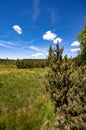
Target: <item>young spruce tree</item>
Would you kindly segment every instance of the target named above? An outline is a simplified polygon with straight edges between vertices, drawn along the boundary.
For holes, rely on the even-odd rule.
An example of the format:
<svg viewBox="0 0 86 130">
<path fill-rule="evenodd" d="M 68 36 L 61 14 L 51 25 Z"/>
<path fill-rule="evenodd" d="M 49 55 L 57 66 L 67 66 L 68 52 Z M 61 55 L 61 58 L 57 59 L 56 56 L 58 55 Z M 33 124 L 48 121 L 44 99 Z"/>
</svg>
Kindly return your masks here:
<svg viewBox="0 0 86 130">
<path fill-rule="evenodd" d="M 86 92 L 86 75 L 85 77 L 86 71 L 86 67 L 82 68 L 78 68 L 77 72 L 76 70 L 75 72 L 75 67 L 74 69 L 72 65 L 71 67 L 71 62 L 67 59 L 67 55 L 64 59 L 63 61 L 62 56 L 63 49 L 59 47 L 59 43 L 57 41 L 56 48 L 55 50 L 54 50 L 52 58 L 50 64 L 50 68 L 47 75 L 46 80 L 47 78 L 46 89 L 48 91 L 54 106 L 54 111 L 56 115 L 56 125 L 55 125 L 58 130 L 85 130 L 86 126 L 86 108 L 85 106 L 86 100 L 85 96 Z"/>
</svg>

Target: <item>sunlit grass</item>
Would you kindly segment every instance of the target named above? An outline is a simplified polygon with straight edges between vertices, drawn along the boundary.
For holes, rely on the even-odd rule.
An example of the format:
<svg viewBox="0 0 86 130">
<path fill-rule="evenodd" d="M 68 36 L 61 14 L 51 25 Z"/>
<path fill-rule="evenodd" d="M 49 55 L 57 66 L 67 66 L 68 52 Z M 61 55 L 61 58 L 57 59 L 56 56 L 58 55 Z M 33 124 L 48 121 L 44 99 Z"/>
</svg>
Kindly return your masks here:
<svg viewBox="0 0 86 130">
<path fill-rule="evenodd" d="M 0 67 L 0 130 L 4 130 L 4 127 L 6 127 L 6 129 L 7 130 L 13 130 L 15 125 L 16 130 L 28 130 L 30 129 L 35 130 L 39 130 L 40 128 L 46 120 L 51 120 L 51 123 L 54 119 L 54 115 L 52 109 L 52 104 L 46 92 L 44 84 L 44 76 L 46 72 L 46 69 L 23 69 L 9 68 L 5 68 L 1 69 Z M 13 125 L 10 125 L 10 121 L 12 120 Z M 8 129 L 7 128 L 8 126 L 10 128 Z M 23 121 L 26 120 L 25 122 Z M 21 124 L 21 128 L 20 126 Z"/>
</svg>

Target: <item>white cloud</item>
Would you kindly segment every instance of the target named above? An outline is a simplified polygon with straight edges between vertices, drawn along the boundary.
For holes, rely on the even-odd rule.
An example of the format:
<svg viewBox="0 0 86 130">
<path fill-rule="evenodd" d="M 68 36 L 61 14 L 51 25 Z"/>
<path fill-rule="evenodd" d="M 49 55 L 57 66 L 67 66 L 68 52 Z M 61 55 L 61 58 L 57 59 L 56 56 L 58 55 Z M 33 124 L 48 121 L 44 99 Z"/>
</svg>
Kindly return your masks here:
<svg viewBox="0 0 86 130">
<path fill-rule="evenodd" d="M 39 0 L 33 0 L 33 20 L 36 20 L 38 17 L 40 13 L 39 2 Z"/>
<path fill-rule="evenodd" d="M 31 55 L 31 57 L 39 59 L 37 58 L 40 58 L 42 59 L 43 57 L 43 59 L 47 57 L 48 53 L 48 48 L 40 48 L 38 53 L 35 53 Z"/>
<path fill-rule="evenodd" d="M 19 25 L 14 25 L 13 28 L 18 34 L 22 34 L 22 30 Z"/>
<path fill-rule="evenodd" d="M 37 54 L 32 54 L 32 57 L 36 57 L 34 58 L 40 57 L 45 55 L 42 53 L 35 53 Z"/>
<path fill-rule="evenodd" d="M 47 10 L 50 16 L 52 24 L 54 24 L 56 21 L 57 15 L 56 17 L 56 12 L 54 8 L 47 8 Z"/>
<path fill-rule="evenodd" d="M 29 48 L 37 51 L 40 51 L 38 48 L 32 45 L 33 46 L 29 46 Z"/>
<path fill-rule="evenodd" d="M 13 43 L 8 41 L 0 40 L 0 43 L 11 45 L 13 45 Z"/>
<path fill-rule="evenodd" d="M 31 44 L 35 41 L 37 40 L 35 39 L 31 40 L 27 43 L 30 44 Z"/>
<path fill-rule="evenodd" d="M 14 44 L 12 42 L 0 40 L 0 46 L 7 47 L 8 48 L 12 48 L 10 47 Z"/>
<path fill-rule="evenodd" d="M 62 39 L 58 37 L 59 38 L 54 39 L 53 43 L 55 43 L 56 45 L 57 41 L 60 43 L 62 42 Z"/>
<path fill-rule="evenodd" d="M 76 52 L 81 50 L 79 47 L 77 48 L 71 49 L 71 52 Z"/>
<path fill-rule="evenodd" d="M 52 11 L 51 16 L 52 23 L 55 23 L 56 21 L 56 16 L 55 12 Z"/>
<path fill-rule="evenodd" d="M 79 46 L 81 44 L 77 41 L 76 41 L 72 43 L 71 46 Z"/>
<path fill-rule="evenodd" d="M 45 40 L 54 41 L 52 42 L 56 44 L 58 40 L 59 44 L 60 42 L 61 44 L 62 40 L 59 36 L 58 38 L 56 34 L 51 32 L 52 31 L 47 31 L 43 36 L 44 41 Z"/>
<path fill-rule="evenodd" d="M 48 31 L 43 35 L 43 39 L 46 40 L 52 41 L 58 36 L 50 31 Z"/>
<path fill-rule="evenodd" d="M 0 42 L 0 46 L 7 47 L 5 44 L 1 43 Z"/>
</svg>

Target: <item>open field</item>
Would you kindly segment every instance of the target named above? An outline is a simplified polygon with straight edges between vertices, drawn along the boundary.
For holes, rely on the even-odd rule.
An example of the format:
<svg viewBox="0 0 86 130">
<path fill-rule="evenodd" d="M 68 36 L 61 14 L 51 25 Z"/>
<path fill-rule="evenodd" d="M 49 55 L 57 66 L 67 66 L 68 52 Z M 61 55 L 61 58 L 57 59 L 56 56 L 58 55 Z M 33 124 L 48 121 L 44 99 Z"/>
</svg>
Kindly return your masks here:
<svg viewBox="0 0 86 130">
<path fill-rule="evenodd" d="M 0 130 L 39 130 L 46 121 L 49 120 L 50 120 L 52 123 L 54 119 L 54 115 L 52 109 L 53 109 L 52 104 L 46 92 L 44 84 L 44 76 L 47 70 L 48 69 L 25 69 L 7 68 L 0 68 Z"/>
</svg>

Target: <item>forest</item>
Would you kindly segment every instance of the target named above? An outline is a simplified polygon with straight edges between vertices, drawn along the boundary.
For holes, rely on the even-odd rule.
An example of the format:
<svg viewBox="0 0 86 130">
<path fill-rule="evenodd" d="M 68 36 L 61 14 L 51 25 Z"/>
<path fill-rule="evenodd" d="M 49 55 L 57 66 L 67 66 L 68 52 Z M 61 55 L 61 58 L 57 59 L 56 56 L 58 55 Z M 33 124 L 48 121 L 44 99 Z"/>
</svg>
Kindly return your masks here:
<svg viewBox="0 0 86 130">
<path fill-rule="evenodd" d="M 53 49 L 51 45 L 50 45 L 48 53 L 48 57 L 45 59 L 21 59 L 13 60 L 6 58 L 8 59 L 0 59 L 0 130 L 86 130 L 86 25 L 84 25 L 84 26 L 79 34 L 78 34 L 77 38 L 80 43 L 80 50 L 77 55 L 77 56 L 72 58 L 72 57 L 68 58 L 67 54 L 63 57 L 63 53 L 64 49 L 59 47 L 61 46 L 57 40 L 56 46 L 57 47 Z"/>
</svg>

